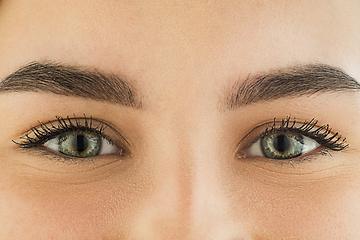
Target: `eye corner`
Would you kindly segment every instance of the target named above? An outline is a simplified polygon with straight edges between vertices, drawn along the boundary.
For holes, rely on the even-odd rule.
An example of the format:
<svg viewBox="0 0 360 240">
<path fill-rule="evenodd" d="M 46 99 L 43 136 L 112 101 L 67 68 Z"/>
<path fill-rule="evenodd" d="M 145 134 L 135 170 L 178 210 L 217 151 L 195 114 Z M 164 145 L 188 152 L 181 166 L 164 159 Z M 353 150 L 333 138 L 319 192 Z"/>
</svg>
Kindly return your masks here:
<svg viewBox="0 0 360 240">
<path fill-rule="evenodd" d="M 244 150 L 237 150 L 235 153 L 235 158 L 238 159 L 246 159 L 247 157 L 247 156 Z"/>
</svg>

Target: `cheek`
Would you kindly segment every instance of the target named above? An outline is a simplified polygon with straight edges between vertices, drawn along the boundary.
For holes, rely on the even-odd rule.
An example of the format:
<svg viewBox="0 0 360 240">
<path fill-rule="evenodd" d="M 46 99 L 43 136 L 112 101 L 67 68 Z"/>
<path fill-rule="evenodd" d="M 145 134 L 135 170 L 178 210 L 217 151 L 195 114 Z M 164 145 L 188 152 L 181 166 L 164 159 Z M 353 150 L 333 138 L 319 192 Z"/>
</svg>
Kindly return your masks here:
<svg viewBox="0 0 360 240">
<path fill-rule="evenodd" d="M 140 190 L 147 188 L 142 184 L 126 182 L 121 179 L 114 177 L 113 178 L 87 184 L 66 184 L 53 182 L 31 181 L 27 178 L 22 181 L 21 178 L 9 179 L 0 181 L 0 225 L 4 227 L 0 231 L 0 239 L 37 239 L 40 235 L 45 239 L 51 239 L 55 236 L 60 236 L 65 239 L 109 239 L 118 238 L 125 239 L 142 202 L 147 196 L 145 192 Z"/>
<path fill-rule="evenodd" d="M 358 196 L 360 192 L 355 193 L 339 191 L 329 192 L 324 192 L 321 186 L 290 190 L 270 190 L 266 188 L 259 189 L 256 196 L 253 196 L 249 208 L 257 220 L 256 235 L 260 236 L 267 235 L 274 237 L 296 237 L 302 239 L 307 239 L 311 238 L 320 239 L 326 237 L 337 236 L 341 237 L 350 235 L 354 229 L 350 226 L 359 221 L 359 217 L 353 218 L 352 211 L 359 211 L 358 205 L 353 203 L 360 201 Z"/>
<path fill-rule="evenodd" d="M 79 235 L 80 239 L 93 239 L 95 236 L 100 237 L 106 226 L 106 218 L 110 218 L 115 215 L 126 215 L 125 211 L 121 205 L 109 200 L 113 197 L 98 189 L 92 189 L 84 190 L 75 186 L 73 189 L 66 189 L 52 185 L 53 189 L 46 188 L 38 189 L 38 186 L 31 185 L 30 189 L 19 189 L 19 185 L 11 189 L 6 189 L 1 192 L 1 208 L 5 210 L 0 219 L 0 224 L 4 223 L 8 226 L 9 232 L 4 231 L 17 239 L 21 239 L 26 232 L 27 239 L 35 239 L 40 233 L 43 237 L 47 236 L 50 238 L 57 235 L 72 238 Z M 118 196 L 119 202 L 123 203 L 127 202 L 120 192 Z"/>
<path fill-rule="evenodd" d="M 242 216 L 248 216 L 248 228 L 252 235 L 257 239 L 335 239 L 359 239 L 358 224 L 360 220 L 360 176 L 348 178 L 335 177 L 332 179 L 324 179 L 317 181 L 296 181 L 296 177 L 289 185 L 284 184 L 283 179 L 278 179 L 277 184 L 273 178 L 271 183 L 243 177 L 226 186 L 227 195 L 231 199 L 229 203 L 231 207 L 235 221 L 243 221 Z"/>
</svg>

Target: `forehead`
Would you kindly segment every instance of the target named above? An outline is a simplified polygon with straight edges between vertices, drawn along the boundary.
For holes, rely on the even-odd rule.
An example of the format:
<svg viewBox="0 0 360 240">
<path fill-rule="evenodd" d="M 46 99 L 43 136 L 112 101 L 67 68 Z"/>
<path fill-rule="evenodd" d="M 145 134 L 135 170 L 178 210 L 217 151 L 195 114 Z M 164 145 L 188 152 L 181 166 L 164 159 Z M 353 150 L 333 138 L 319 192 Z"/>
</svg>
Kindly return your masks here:
<svg viewBox="0 0 360 240">
<path fill-rule="evenodd" d="M 93 67 L 116 74 L 123 74 L 138 79 L 148 78 L 165 79 L 207 79 L 232 78 L 277 67 L 297 63 L 320 62 L 340 66 L 354 75 L 360 75 L 350 66 L 360 64 L 358 55 L 354 49 L 359 49 L 360 41 L 360 19 L 358 2 L 343 1 L 184 1 L 46 1 L 4 1 L 0 6 L 0 50 L 6 57 L 1 59 L 0 64 L 4 67 L 0 71 L 1 76 L 12 71 L 21 64 L 37 60 L 50 60 L 71 63 Z"/>
</svg>

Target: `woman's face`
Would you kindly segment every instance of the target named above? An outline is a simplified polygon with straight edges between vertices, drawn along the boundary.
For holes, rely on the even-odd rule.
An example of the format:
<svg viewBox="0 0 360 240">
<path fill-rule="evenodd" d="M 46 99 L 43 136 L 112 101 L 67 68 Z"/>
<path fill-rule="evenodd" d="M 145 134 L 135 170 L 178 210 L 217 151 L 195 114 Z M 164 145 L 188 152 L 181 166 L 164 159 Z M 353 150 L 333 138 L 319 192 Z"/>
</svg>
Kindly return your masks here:
<svg viewBox="0 0 360 240">
<path fill-rule="evenodd" d="M 0 6 L 0 152 L 0 239 L 311 239 L 359 239 L 360 203 L 360 101 L 356 79 L 360 79 L 360 3 L 356 1 L 261 1 L 90 1 L 2 0 Z"/>
</svg>

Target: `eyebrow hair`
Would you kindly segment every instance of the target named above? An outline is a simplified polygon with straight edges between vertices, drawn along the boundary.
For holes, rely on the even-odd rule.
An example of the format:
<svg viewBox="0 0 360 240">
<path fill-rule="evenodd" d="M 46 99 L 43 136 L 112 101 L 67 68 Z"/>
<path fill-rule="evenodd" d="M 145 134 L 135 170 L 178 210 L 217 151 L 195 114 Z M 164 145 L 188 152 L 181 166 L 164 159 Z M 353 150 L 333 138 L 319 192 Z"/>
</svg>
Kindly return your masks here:
<svg viewBox="0 0 360 240">
<path fill-rule="evenodd" d="M 360 90 L 360 84 L 353 78 L 340 69 L 324 64 L 311 64 L 307 65 L 303 65 L 282 69 L 263 75 L 249 76 L 245 81 L 234 85 L 227 100 L 227 105 L 229 109 L 235 109 L 259 102 L 276 100 L 282 98 L 292 98 L 304 96 L 310 96 L 319 93 L 339 92 L 348 91 L 356 91 Z"/>
<path fill-rule="evenodd" d="M 69 66 L 53 63 L 46 63 L 34 62 L 22 67 L 10 75 L 0 82 L 0 93 L 13 92 L 48 92 L 60 95 L 68 96 L 72 96 L 92 99 L 98 101 L 107 101 L 113 103 L 136 108 L 141 108 L 141 101 L 137 100 L 135 90 L 131 83 L 123 80 L 114 75 L 106 75 L 96 71 L 87 71 L 74 66 Z"/>
</svg>

